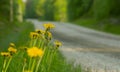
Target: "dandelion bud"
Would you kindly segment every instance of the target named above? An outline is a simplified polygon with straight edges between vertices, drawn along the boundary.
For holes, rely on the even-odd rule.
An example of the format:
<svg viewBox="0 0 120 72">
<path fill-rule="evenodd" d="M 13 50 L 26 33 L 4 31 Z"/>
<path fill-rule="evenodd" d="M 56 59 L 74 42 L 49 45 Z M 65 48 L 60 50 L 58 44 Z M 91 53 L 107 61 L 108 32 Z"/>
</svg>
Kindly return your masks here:
<svg viewBox="0 0 120 72">
<path fill-rule="evenodd" d="M 8 50 L 10 53 L 16 53 L 17 51 L 18 50 L 12 47 L 9 47 Z"/>
<path fill-rule="evenodd" d="M 15 44 L 14 43 L 10 43 L 10 47 L 15 47 Z"/>
<path fill-rule="evenodd" d="M 54 43 L 56 47 L 58 47 L 62 45 L 63 44 L 59 41 L 57 39 Z"/>
<path fill-rule="evenodd" d="M 50 40 L 52 39 L 52 33 L 48 31 L 45 33 L 45 39 Z"/>
<path fill-rule="evenodd" d="M 43 30 L 37 30 L 35 31 L 39 34 L 44 34 L 46 32 Z"/>
<path fill-rule="evenodd" d="M 1 52 L 1 55 L 6 57 L 10 57 L 11 56 L 9 52 Z"/>
<path fill-rule="evenodd" d="M 31 32 L 30 35 L 31 38 L 34 39 L 39 37 L 39 34 L 35 32 Z"/>
</svg>

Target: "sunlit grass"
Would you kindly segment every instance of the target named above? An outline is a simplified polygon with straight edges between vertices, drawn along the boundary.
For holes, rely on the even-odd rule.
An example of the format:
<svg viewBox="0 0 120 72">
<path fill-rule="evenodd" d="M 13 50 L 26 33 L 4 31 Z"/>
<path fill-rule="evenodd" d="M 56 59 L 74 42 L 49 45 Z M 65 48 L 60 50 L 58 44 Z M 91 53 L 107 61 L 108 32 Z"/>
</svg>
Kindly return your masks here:
<svg viewBox="0 0 120 72">
<path fill-rule="evenodd" d="M 75 24 L 86 27 L 90 28 L 101 31 L 115 34 L 120 34 L 119 28 L 120 30 L 120 24 L 111 23 L 109 20 L 109 19 L 104 20 L 100 21 L 95 20 L 97 19 L 89 18 L 83 18 L 79 19 L 73 22 L 75 23 Z"/>
</svg>

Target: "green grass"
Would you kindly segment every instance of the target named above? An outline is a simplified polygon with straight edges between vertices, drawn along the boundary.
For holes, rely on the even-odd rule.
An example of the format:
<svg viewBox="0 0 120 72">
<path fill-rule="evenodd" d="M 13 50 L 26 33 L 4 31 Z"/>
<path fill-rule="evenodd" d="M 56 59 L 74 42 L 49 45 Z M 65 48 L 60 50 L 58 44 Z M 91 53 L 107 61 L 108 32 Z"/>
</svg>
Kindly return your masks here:
<svg viewBox="0 0 120 72">
<path fill-rule="evenodd" d="M 6 22 L 1 22 L 0 25 L 0 50 L 4 50 L 4 49 L 8 48 L 8 46 L 10 42 L 14 42 L 15 43 L 17 47 L 21 45 L 24 45 L 29 38 L 27 37 L 29 34 L 29 32 L 34 30 L 34 28 L 33 24 L 29 22 L 25 22 L 21 23 L 17 22 L 12 23 Z"/>
<path fill-rule="evenodd" d="M 5 51 L 6 51 L 9 46 L 10 45 L 8 44 L 12 42 L 16 44 L 16 47 L 20 47 L 19 46 L 25 45 L 29 38 L 28 39 L 29 32 L 34 31 L 34 27 L 32 23 L 28 22 L 21 22 L 23 23 L 16 22 L 12 23 L 6 22 L 0 22 L 0 52 Z M 21 59 L 20 55 L 17 59 L 16 57 L 11 64 L 11 66 L 13 69 L 10 68 L 10 72 L 16 72 L 17 71 L 17 68 L 22 68 L 18 65 L 20 64 L 15 64 Z M 0 56 L 0 70 L 2 70 L 2 66 L 3 60 L 4 58 Z M 16 71 L 14 71 L 15 69 Z"/>
<path fill-rule="evenodd" d="M 52 62 L 52 65 L 50 69 L 50 72 L 82 72 L 81 66 L 80 65 L 75 67 L 73 67 L 73 63 L 74 65 L 73 61 L 72 63 L 67 63 L 65 58 L 64 58 L 60 52 L 58 52 Z"/>
<path fill-rule="evenodd" d="M 104 20 L 100 21 L 98 21 L 92 18 L 82 18 L 80 19 L 79 19 L 73 22 L 75 23 L 75 24 L 86 27 L 91 28 L 96 30 L 110 33 L 115 34 L 116 34 L 120 35 L 120 29 L 119 31 L 120 27 L 120 23 L 113 23 L 109 21 L 109 19 Z"/>
<path fill-rule="evenodd" d="M 31 24 L 33 23 L 27 22 L 20 23 L 18 22 L 11 23 L 7 22 L 0 22 L 0 52 L 2 51 L 6 51 L 9 46 L 9 45 L 10 42 L 14 42 L 17 48 L 18 48 L 27 44 L 27 42 L 29 39 L 29 33 L 32 31 L 34 31 L 34 26 Z M 49 72 L 81 72 L 81 67 L 79 66 L 74 67 L 73 64 L 74 63 L 67 63 L 66 60 L 59 51 L 58 51 L 54 58 L 53 59 L 51 63 L 52 63 L 50 68 Z M 25 57 L 22 56 L 25 54 L 16 54 L 13 58 L 12 62 L 10 63 L 10 67 L 8 68 L 9 72 L 22 72 L 21 69 L 22 71 L 23 62 Z M 3 59 L 4 59 L 1 55 L 0 57 L 0 70 L 2 70 Z"/>
</svg>

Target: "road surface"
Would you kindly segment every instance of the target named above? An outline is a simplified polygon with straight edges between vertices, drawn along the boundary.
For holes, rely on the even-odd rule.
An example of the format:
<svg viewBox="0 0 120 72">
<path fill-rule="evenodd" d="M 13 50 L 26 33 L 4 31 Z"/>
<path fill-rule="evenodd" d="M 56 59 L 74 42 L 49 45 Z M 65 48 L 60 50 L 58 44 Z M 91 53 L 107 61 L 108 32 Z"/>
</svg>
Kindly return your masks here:
<svg viewBox="0 0 120 72">
<path fill-rule="evenodd" d="M 68 61 L 72 61 L 75 62 L 75 65 L 80 64 L 81 64 L 84 69 L 86 70 L 90 70 L 92 72 L 120 72 L 120 36 L 116 35 L 114 35 L 107 33 L 101 32 L 86 28 L 72 24 L 68 23 L 56 22 L 51 22 L 51 23 L 55 24 L 56 28 L 53 30 L 52 30 L 54 38 L 59 40 L 62 41 L 63 45 L 62 48 L 60 48 L 61 53 L 65 56 Z M 36 29 L 43 29 L 42 24 L 50 22 L 50 21 L 46 22 L 41 22 L 34 19 L 30 19 L 29 21 L 32 21 L 34 24 Z"/>
</svg>

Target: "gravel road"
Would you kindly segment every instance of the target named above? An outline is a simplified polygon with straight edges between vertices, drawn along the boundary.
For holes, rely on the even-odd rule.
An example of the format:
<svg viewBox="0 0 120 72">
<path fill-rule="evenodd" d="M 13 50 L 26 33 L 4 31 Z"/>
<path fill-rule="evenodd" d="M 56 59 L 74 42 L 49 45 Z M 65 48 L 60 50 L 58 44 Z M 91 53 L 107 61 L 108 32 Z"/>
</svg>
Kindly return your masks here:
<svg viewBox="0 0 120 72">
<path fill-rule="evenodd" d="M 75 62 L 75 66 L 77 64 L 81 64 L 85 70 L 90 70 L 92 72 L 120 72 L 120 36 L 116 35 L 114 35 L 107 33 L 101 32 L 86 28 L 72 24 L 68 23 L 56 22 L 51 22 L 57 27 L 53 30 L 52 30 L 54 38 L 59 40 L 62 41 L 63 45 L 62 48 L 60 48 L 61 53 L 65 56 L 68 61 L 72 61 Z M 49 23 L 47 22 L 40 22 L 34 19 L 32 19 L 28 21 L 32 21 L 34 24 L 36 29 L 43 29 L 42 24 L 45 23 Z"/>
</svg>

